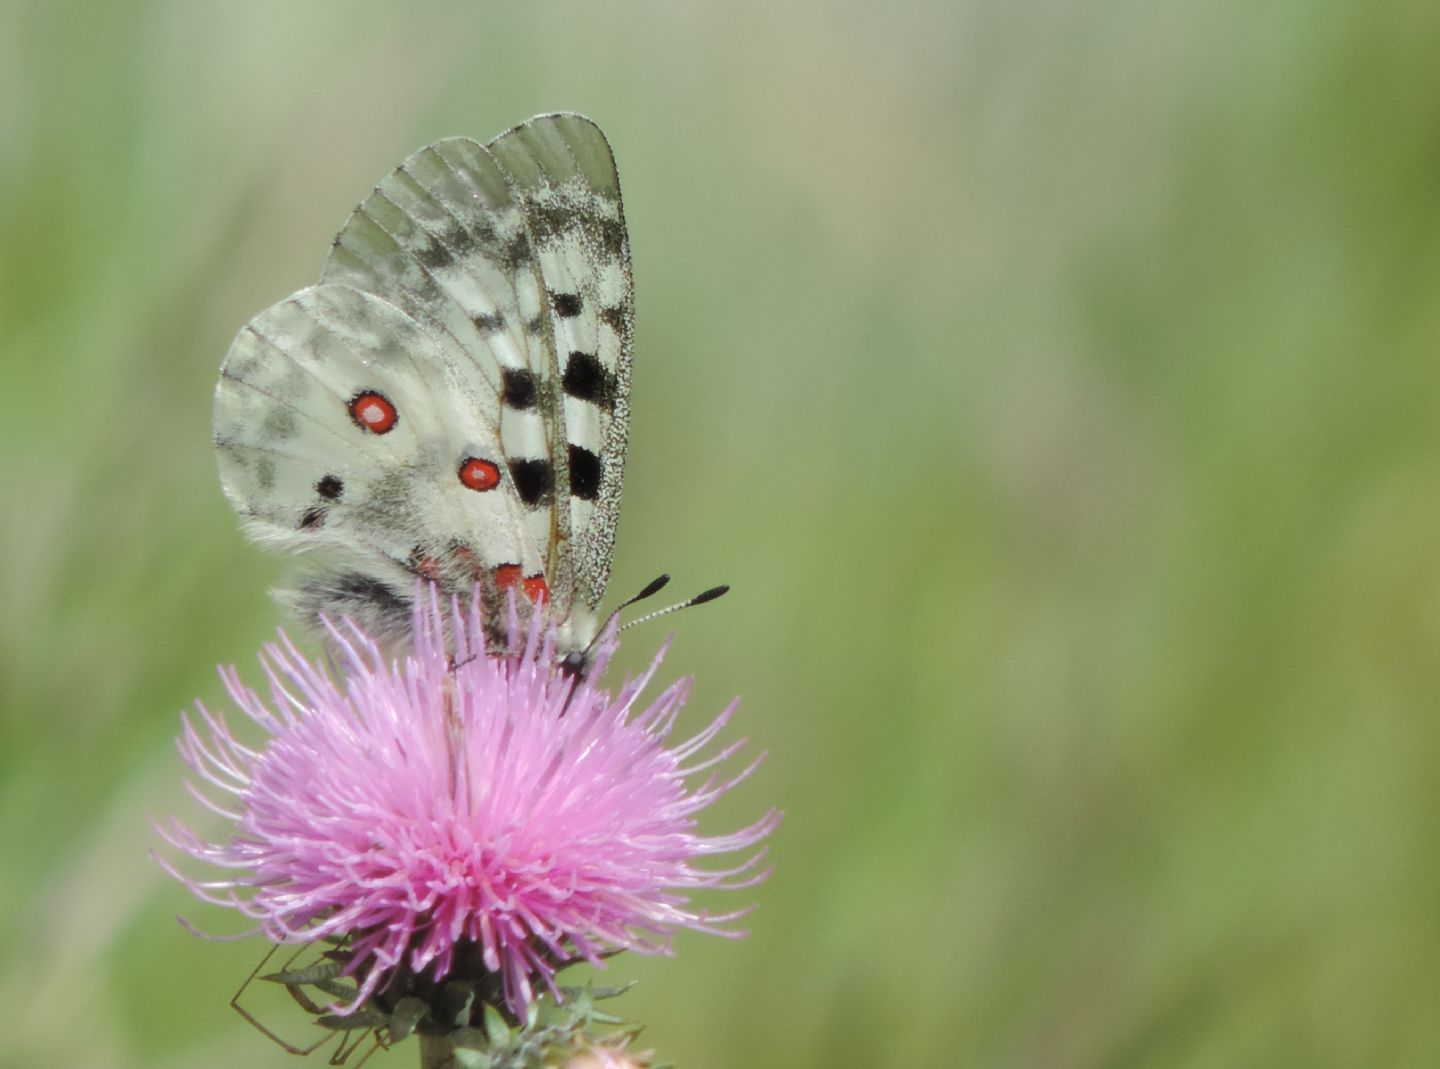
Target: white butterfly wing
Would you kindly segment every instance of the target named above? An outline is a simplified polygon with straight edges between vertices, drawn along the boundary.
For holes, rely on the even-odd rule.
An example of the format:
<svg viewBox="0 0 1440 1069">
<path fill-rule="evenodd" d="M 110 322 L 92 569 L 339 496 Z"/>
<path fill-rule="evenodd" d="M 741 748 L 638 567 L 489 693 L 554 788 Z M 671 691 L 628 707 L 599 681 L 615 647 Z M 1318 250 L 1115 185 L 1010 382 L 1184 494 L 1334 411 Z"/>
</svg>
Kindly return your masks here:
<svg viewBox="0 0 1440 1069">
<path fill-rule="evenodd" d="M 216 392 L 215 432 L 222 484 L 252 538 L 285 550 L 319 555 L 319 564 L 292 595 L 302 614 L 347 613 L 388 634 L 403 631 L 414 573 L 431 575 L 452 589 L 465 589 L 500 564 L 517 564 L 519 575 L 539 574 L 544 564 L 525 532 L 523 504 L 497 484 L 489 493 L 472 490 L 460 479 L 460 465 L 470 460 L 471 483 L 480 463 L 500 464 L 496 429 L 480 418 L 428 419 L 424 415 L 465 388 L 424 329 L 403 311 L 372 296 L 343 286 L 323 285 L 303 290 L 260 314 L 239 333 L 228 354 Z M 369 426 L 362 417 L 368 412 L 381 418 Z"/>
<path fill-rule="evenodd" d="M 594 633 L 588 610 L 599 601 L 608 578 L 623 473 L 633 315 L 629 252 L 613 157 L 598 127 L 579 116 L 555 115 L 533 119 L 484 146 L 460 137 L 438 142 L 409 157 L 362 202 L 335 240 L 320 284 L 269 308 L 240 332 L 227 356 L 216 395 L 215 428 L 223 485 L 253 538 L 296 552 L 321 551 L 323 561 L 295 595 L 302 613 L 347 612 L 394 632 L 402 631 L 414 574 L 437 579 L 445 590 L 464 591 L 477 581 L 545 596 L 552 612 L 577 624 L 570 637 L 577 649 Z"/>
</svg>

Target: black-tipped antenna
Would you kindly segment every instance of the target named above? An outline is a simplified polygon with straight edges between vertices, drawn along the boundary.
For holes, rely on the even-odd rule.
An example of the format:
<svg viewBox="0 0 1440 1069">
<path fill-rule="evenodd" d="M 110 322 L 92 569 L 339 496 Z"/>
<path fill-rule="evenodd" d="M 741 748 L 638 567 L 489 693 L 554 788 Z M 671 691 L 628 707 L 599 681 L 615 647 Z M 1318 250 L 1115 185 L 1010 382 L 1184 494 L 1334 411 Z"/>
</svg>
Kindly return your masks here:
<svg viewBox="0 0 1440 1069">
<path fill-rule="evenodd" d="M 721 584 L 692 597 L 688 602 L 689 606 L 699 605 L 716 599 L 728 592 L 731 587 L 727 584 Z M 675 606 L 678 608 L 682 606 Z"/>
<path fill-rule="evenodd" d="M 662 574 L 644 587 L 641 591 L 623 602 L 614 612 L 618 612 L 638 602 L 646 599 L 657 593 L 669 583 L 671 577 L 667 574 Z"/>
<path fill-rule="evenodd" d="M 562 662 L 562 668 L 577 676 L 583 674 L 584 666 L 588 663 L 591 652 L 605 633 L 610 624 L 624 609 L 657 593 L 669 583 L 671 577 L 667 574 L 662 574 L 644 587 L 641 591 L 624 601 L 607 615 L 604 623 L 584 649 L 567 655 Z"/>
<path fill-rule="evenodd" d="M 705 591 L 692 597 L 663 609 L 650 613 L 624 624 L 618 629 L 622 632 L 640 624 L 645 623 L 680 610 L 699 605 L 716 599 L 728 592 L 730 585 L 720 585 Z"/>
<path fill-rule="evenodd" d="M 583 677 L 587 669 L 591 652 L 620 612 L 629 606 L 653 595 L 666 586 L 671 578 L 668 574 L 662 574 L 635 595 L 625 601 L 607 616 L 604 623 L 584 650 L 570 652 L 560 663 L 561 670 L 576 678 Z M 617 632 L 677 611 L 714 600 L 730 590 L 729 585 L 719 585 L 664 609 L 650 613 L 619 627 Z"/>
</svg>

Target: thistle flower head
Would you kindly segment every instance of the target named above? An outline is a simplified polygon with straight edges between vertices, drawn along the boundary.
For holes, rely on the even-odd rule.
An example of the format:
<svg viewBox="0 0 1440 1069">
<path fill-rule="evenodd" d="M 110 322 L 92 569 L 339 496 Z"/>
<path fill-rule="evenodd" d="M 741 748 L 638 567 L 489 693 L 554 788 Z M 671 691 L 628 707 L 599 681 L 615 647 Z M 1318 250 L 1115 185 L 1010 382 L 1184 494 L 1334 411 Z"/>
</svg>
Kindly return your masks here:
<svg viewBox="0 0 1440 1069">
<path fill-rule="evenodd" d="M 583 960 L 599 965 L 614 950 L 668 953 L 673 932 L 685 928 L 733 936 L 729 923 L 746 910 L 712 916 L 689 902 L 693 890 L 748 886 L 763 878 L 757 846 L 778 821 L 775 811 L 729 835 L 698 833 L 695 815 L 749 774 L 755 762 L 729 776 L 715 770 L 742 745 L 713 746 L 734 705 L 686 741 L 670 741 L 690 681 L 673 682 L 646 706 L 640 701 L 664 654 L 616 693 L 554 671 L 553 632 L 537 618 L 526 630 L 511 616 L 511 638 L 519 656 L 488 655 L 479 607 L 452 603 L 447 611 L 434 596 L 416 599 L 414 653 L 388 662 L 375 642 L 352 624 L 330 625 L 340 670 L 336 675 L 304 657 L 284 634 L 262 652 L 269 700 L 243 684 L 233 668 L 221 672 L 232 701 L 269 737 L 256 749 L 240 741 L 223 716 L 200 705 L 185 721 L 178 747 L 198 780 L 197 798 L 235 823 L 227 839 L 210 843 L 177 821 L 162 833 L 185 854 L 218 870 L 215 880 L 180 875 L 197 896 L 240 911 L 278 944 L 344 940 L 345 971 L 357 984 L 343 1014 L 400 985 L 486 980 L 518 1020 L 542 988 L 560 996 L 553 977 L 564 965 Z M 720 870 L 701 866 L 704 858 L 740 851 L 749 855 Z M 598 671 L 613 652 L 613 634 L 599 655 Z"/>
</svg>

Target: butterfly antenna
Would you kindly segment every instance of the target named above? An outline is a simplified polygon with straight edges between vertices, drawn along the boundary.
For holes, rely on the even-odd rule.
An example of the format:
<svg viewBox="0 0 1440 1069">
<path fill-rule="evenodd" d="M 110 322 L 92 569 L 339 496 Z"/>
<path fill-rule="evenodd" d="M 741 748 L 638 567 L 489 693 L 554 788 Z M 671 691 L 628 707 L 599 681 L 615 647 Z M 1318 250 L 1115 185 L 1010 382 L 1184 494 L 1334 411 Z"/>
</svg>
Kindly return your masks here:
<svg viewBox="0 0 1440 1069">
<path fill-rule="evenodd" d="M 666 586 L 670 580 L 669 574 L 662 574 L 645 586 L 641 591 L 627 599 L 610 612 L 605 619 L 605 623 L 587 648 L 586 653 L 595 645 L 608 627 L 625 609 L 656 594 Z M 624 630 L 628 625 L 624 625 L 618 630 Z"/>
<path fill-rule="evenodd" d="M 667 574 L 662 574 L 649 583 L 640 591 L 623 602 L 607 615 L 604 622 L 584 650 L 572 653 L 566 657 L 562 663 L 562 668 L 578 676 L 582 674 L 592 652 L 611 624 L 624 609 L 657 593 L 669 583 L 671 577 Z"/>
<path fill-rule="evenodd" d="M 618 629 L 622 632 L 640 624 L 645 623 L 681 610 L 715 600 L 729 591 L 729 585 L 719 585 L 661 610 L 655 611 L 624 624 Z"/>
<path fill-rule="evenodd" d="M 662 574 L 644 587 L 641 591 L 629 598 L 616 608 L 616 613 L 638 602 L 646 599 L 657 593 L 669 583 L 671 577 L 667 574 Z"/>
<path fill-rule="evenodd" d="M 591 653 L 611 624 L 624 609 L 655 594 L 667 585 L 670 578 L 668 574 L 662 574 L 650 583 L 637 594 L 626 600 L 606 617 L 605 622 L 584 650 L 568 654 L 561 663 L 561 669 L 578 678 L 584 675 Z M 730 590 L 729 585 L 719 585 L 664 609 L 647 614 L 619 627 L 616 632 L 627 630 L 634 626 L 680 610 L 714 600 Z"/>
</svg>

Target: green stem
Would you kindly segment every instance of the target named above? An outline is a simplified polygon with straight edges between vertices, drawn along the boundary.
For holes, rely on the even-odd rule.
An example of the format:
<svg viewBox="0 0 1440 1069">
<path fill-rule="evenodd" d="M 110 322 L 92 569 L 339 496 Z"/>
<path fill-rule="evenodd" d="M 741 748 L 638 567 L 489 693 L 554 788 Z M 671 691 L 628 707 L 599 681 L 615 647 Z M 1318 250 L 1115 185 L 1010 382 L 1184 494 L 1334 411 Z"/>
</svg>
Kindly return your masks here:
<svg viewBox="0 0 1440 1069">
<path fill-rule="evenodd" d="M 421 1033 L 418 1037 L 420 1044 L 420 1069 L 454 1069 L 453 1052 L 448 1038 L 444 1036 L 432 1036 Z"/>
</svg>

